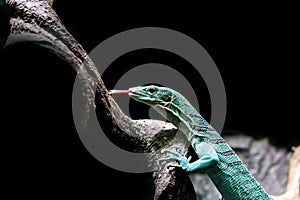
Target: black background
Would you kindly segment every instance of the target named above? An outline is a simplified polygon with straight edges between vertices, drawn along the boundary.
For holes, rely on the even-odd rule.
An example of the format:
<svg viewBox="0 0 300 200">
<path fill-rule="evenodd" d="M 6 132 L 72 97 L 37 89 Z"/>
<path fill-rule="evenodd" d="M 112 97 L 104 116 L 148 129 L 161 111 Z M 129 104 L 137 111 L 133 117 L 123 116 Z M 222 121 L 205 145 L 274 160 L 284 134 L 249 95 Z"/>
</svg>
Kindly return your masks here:
<svg viewBox="0 0 300 200">
<path fill-rule="evenodd" d="M 176 10 L 170 7 L 163 8 L 162 5 L 142 5 L 138 8 L 119 5 L 110 6 L 102 5 L 95 5 L 90 1 L 69 4 L 69 1 L 55 1 L 53 7 L 66 27 L 88 52 L 105 39 L 122 31 L 134 28 L 152 26 L 169 28 L 184 33 L 199 42 L 213 59 L 220 71 L 225 85 L 227 96 L 227 114 L 225 130 L 237 130 L 257 137 L 267 136 L 276 144 L 287 148 L 300 143 L 299 128 L 299 75 L 297 71 L 299 67 L 299 32 L 296 28 L 296 19 L 292 7 L 278 7 L 274 9 L 259 6 L 247 9 L 233 9 L 235 12 L 224 10 L 218 13 L 213 7 L 207 14 L 203 14 L 207 7 L 200 7 L 196 9 L 182 7 Z M 153 186 L 150 181 L 150 174 L 132 174 L 120 172 L 103 165 L 88 153 L 78 137 L 73 121 L 71 103 L 73 82 L 76 74 L 68 65 L 55 56 L 44 50 L 29 44 L 21 44 L 5 49 L 1 55 L 2 94 L 3 110 L 9 110 L 8 114 L 3 114 L 5 119 L 2 134 L 10 137 L 4 142 L 10 146 L 6 149 L 8 172 L 9 178 L 6 185 L 13 189 L 12 195 L 34 196 L 39 197 L 46 196 L 61 197 L 94 196 L 101 198 L 107 195 L 112 198 L 144 199 L 153 192 Z M 145 51 L 117 60 L 115 66 L 123 61 L 129 65 L 154 60 L 159 62 L 177 65 L 182 61 L 165 56 L 159 57 L 157 52 Z M 9 12 L 2 5 L 0 13 L 0 27 L 1 46 L 9 33 L 8 18 Z M 206 109 L 204 116 L 208 117 L 210 109 Z"/>
</svg>

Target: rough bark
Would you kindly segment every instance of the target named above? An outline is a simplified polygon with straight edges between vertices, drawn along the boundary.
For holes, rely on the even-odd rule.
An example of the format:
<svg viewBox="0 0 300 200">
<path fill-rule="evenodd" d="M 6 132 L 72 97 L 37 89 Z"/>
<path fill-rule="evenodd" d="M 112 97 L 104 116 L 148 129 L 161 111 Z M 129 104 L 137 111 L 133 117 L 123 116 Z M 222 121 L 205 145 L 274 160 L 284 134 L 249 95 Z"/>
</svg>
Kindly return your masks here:
<svg viewBox="0 0 300 200">
<path fill-rule="evenodd" d="M 153 152 L 149 157 L 149 165 L 156 170 L 153 174 L 154 180 L 156 186 L 155 199 L 195 199 L 196 197 L 191 182 L 186 174 L 176 170 L 166 168 L 165 164 L 158 163 L 157 160 L 164 155 L 158 151 L 158 153 L 153 153 L 169 142 L 174 136 L 177 130 L 173 125 L 165 122 L 154 120 L 133 120 L 122 112 L 114 100 L 109 94 L 93 62 L 82 47 L 66 29 L 55 12 L 51 7 L 46 0 L 6 0 L 6 4 L 10 6 L 12 13 L 10 22 L 11 28 L 11 32 L 8 38 L 6 45 L 11 45 L 22 42 L 31 42 L 49 50 L 70 64 L 76 72 L 82 83 L 83 87 L 82 93 L 86 102 L 86 118 L 82 120 L 88 124 L 88 117 L 90 109 L 95 109 L 97 104 L 97 113 L 105 124 L 106 130 L 103 130 L 109 135 L 111 140 L 122 148 L 136 152 Z M 168 145 L 182 145 L 183 141 L 175 141 L 175 143 Z M 95 102 L 95 90 L 99 96 L 99 102 Z M 188 148 L 185 148 L 186 153 Z"/>
<path fill-rule="evenodd" d="M 289 162 L 288 179 L 288 181 L 286 191 L 284 194 L 276 196 L 273 196 L 273 199 L 276 200 L 300 200 L 300 145 L 296 147 L 292 147 L 293 153 Z"/>
<path fill-rule="evenodd" d="M 137 152 L 152 152 L 149 157 L 149 165 L 154 168 L 153 176 L 156 188 L 155 195 L 155 199 L 196 199 L 194 189 L 187 174 L 180 170 L 168 169 L 164 163 L 158 163 L 158 159 L 165 155 L 161 153 L 154 152 L 167 144 L 173 149 L 177 145 L 181 145 L 187 153 L 188 151 L 185 139 L 180 137 L 171 144 L 168 142 L 173 138 L 177 131 L 173 125 L 161 121 L 151 120 L 133 120 L 122 112 L 114 100 L 109 94 L 102 79 L 93 62 L 82 47 L 70 33 L 66 29 L 55 12 L 51 7 L 53 0 L 6 0 L 7 5 L 11 8 L 12 14 L 10 22 L 11 26 L 11 32 L 6 45 L 10 45 L 21 42 L 31 42 L 49 50 L 70 64 L 76 72 L 82 83 L 83 87 L 82 93 L 86 103 L 86 117 L 83 122 L 88 123 L 88 117 L 90 109 L 96 109 L 96 103 L 100 117 L 106 125 L 106 132 L 114 142 L 125 149 Z M 299 195 L 299 163 L 299 151 L 297 151 L 298 158 L 292 158 L 290 164 L 289 181 L 286 196 Z M 96 93 L 99 95 L 99 103 L 94 101 Z"/>
</svg>

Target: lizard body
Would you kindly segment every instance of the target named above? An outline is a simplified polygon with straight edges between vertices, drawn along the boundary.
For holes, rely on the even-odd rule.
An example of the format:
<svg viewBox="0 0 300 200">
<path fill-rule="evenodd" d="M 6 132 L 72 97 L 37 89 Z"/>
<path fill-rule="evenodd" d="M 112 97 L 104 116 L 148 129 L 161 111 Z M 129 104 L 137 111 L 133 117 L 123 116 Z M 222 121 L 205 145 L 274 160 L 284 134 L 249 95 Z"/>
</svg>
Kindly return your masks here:
<svg viewBox="0 0 300 200">
<path fill-rule="evenodd" d="M 160 159 L 163 161 L 177 160 L 179 164 L 170 164 L 171 167 L 179 167 L 187 172 L 200 171 L 208 175 L 224 198 L 228 200 L 235 199 L 233 200 L 240 199 L 251 200 L 256 199 L 265 200 L 272 199 L 250 173 L 237 155 L 221 136 L 217 132 L 198 112 L 181 94 L 169 88 L 154 86 L 133 87 L 126 91 L 113 91 L 110 93 L 128 93 L 130 97 L 140 102 L 150 105 L 162 115 L 181 130 L 186 135 L 198 157 L 198 160 L 190 163 L 191 158 L 186 158 L 181 148 L 178 153 L 177 152 L 166 149 L 165 152 L 171 154 L 172 156 Z"/>
</svg>

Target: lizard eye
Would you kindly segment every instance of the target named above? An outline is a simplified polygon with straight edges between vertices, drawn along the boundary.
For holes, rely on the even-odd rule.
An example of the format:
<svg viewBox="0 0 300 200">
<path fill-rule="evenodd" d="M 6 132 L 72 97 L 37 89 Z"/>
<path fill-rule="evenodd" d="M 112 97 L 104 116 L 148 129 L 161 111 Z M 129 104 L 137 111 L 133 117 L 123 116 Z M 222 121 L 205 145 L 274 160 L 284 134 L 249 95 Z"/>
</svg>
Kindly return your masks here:
<svg viewBox="0 0 300 200">
<path fill-rule="evenodd" d="M 154 87 L 152 87 L 148 89 L 149 92 L 153 94 L 157 91 L 156 90 Z"/>
</svg>

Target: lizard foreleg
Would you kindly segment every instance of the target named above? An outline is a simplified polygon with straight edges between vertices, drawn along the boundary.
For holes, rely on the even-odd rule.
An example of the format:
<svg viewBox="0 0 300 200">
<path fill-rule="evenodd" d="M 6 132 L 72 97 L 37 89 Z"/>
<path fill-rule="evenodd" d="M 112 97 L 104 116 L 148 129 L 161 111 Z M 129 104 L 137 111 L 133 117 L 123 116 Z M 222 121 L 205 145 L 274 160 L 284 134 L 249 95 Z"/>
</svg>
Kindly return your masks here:
<svg viewBox="0 0 300 200">
<path fill-rule="evenodd" d="M 197 156 L 198 155 L 199 159 L 191 163 L 190 164 L 191 157 L 187 158 L 186 157 L 183 152 L 181 147 L 176 147 L 179 151 L 179 153 L 175 151 L 167 149 L 163 151 L 170 154 L 172 154 L 172 156 L 161 158 L 160 161 L 178 160 L 179 164 L 169 164 L 168 167 L 179 167 L 186 171 L 186 172 L 190 172 L 198 170 L 204 170 L 211 167 L 215 165 L 219 162 L 219 160 L 218 156 L 213 147 L 209 144 L 205 142 L 202 142 L 195 145 L 194 145 Z"/>
</svg>

